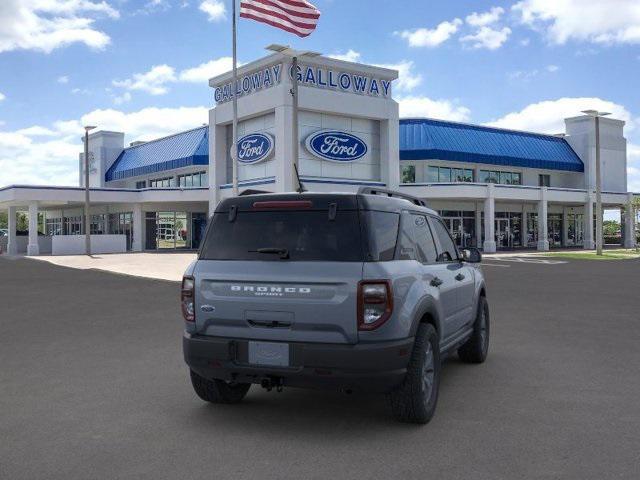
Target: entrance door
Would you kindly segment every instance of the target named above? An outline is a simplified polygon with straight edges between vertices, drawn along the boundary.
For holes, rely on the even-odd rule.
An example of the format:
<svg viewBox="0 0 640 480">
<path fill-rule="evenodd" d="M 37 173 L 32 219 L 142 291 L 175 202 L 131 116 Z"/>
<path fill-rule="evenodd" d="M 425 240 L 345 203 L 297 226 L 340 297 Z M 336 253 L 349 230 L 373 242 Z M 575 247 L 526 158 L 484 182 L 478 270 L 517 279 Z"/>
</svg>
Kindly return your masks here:
<svg viewBox="0 0 640 480">
<path fill-rule="evenodd" d="M 508 218 L 499 218 L 495 220 L 495 239 L 497 248 L 507 249 L 512 247 L 512 236 L 510 226 L 510 222 Z"/>
</svg>

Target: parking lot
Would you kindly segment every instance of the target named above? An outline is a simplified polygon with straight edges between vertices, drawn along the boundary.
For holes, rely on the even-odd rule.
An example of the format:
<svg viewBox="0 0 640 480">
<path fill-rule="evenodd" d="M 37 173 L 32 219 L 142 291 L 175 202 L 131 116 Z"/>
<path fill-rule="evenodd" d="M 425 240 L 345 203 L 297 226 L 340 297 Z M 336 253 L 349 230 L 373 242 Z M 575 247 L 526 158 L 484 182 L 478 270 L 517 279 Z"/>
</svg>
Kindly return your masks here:
<svg viewBox="0 0 640 480">
<path fill-rule="evenodd" d="M 487 260 L 485 268 L 492 318 L 492 342 L 487 363 L 470 367 L 452 358 L 445 364 L 438 409 L 432 422 L 424 427 L 395 423 L 382 397 L 289 389 L 268 393 L 255 386 L 241 406 L 215 406 L 204 404 L 193 394 L 181 355 L 181 320 L 178 302 L 178 284 L 97 271 L 71 269 L 33 260 L 0 258 L 0 479 L 187 479 L 198 478 L 232 479 L 436 478 L 505 479 L 531 478 L 576 479 L 637 478 L 640 465 L 640 261 L 571 261 L 543 263 Z"/>
</svg>

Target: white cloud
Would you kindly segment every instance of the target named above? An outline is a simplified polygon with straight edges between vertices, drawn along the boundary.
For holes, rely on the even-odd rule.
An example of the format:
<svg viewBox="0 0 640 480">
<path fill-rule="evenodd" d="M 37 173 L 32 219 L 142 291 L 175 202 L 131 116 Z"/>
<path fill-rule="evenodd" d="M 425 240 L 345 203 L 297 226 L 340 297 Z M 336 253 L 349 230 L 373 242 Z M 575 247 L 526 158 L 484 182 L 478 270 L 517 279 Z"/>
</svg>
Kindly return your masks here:
<svg viewBox="0 0 640 480">
<path fill-rule="evenodd" d="M 135 73 L 132 78 L 124 80 L 115 80 L 111 83 L 117 87 L 124 88 L 128 90 L 135 90 L 144 91 L 153 95 L 162 95 L 168 93 L 168 88 L 165 84 L 177 81 L 174 68 L 164 64 L 153 66 L 148 72 L 142 73 Z"/>
<path fill-rule="evenodd" d="M 93 123 L 103 130 L 125 131 L 127 143 L 136 140 L 149 140 L 198 126 L 208 121 L 208 107 L 203 107 L 147 108 L 135 112 L 127 113 L 113 109 L 95 110 L 75 120 L 58 121 L 49 126 L 34 126 L 14 131 L 0 131 L 0 186 L 14 184 L 77 185 L 78 179 L 78 155 L 82 148 L 81 137 L 83 132 L 82 125 Z"/>
<path fill-rule="evenodd" d="M 462 24 L 462 20 L 456 18 L 450 22 L 446 21 L 442 22 L 434 29 L 421 28 L 413 30 L 406 30 L 398 32 L 394 33 L 407 41 L 411 47 L 436 47 L 447 41 L 450 37 L 456 33 Z"/>
<path fill-rule="evenodd" d="M 75 43 L 82 43 L 89 47 L 96 49 L 104 49 L 110 42 L 109 36 L 103 32 L 94 28 L 95 19 L 101 17 L 119 18 L 119 12 L 105 1 L 77 0 L 2 0 L 0 7 L 0 53 L 19 49 L 40 51 L 49 53 L 55 49 Z"/>
<path fill-rule="evenodd" d="M 526 70 L 520 70 L 508 73 L 508 78 L 513 81 L 517 80 L 520 81 L 527 82 L 538 76 L 539 74 L 547 72 L 547 73 L 552 74 L 558 72 L 560 69 L 560 67 L 555 65 L 547 65 L 542 71 L 538 69 Z"/>
<path fill-rule="evenodd" d="M 67 84 L 69 81 L 69 77 L 65 75 L 66 76 L 61 76 L 57 78 L 57 82 L 61 84 Z"/>
<path fill-rule="evenodd" d="M 351 62 L 359 62 L 361 59 L 361 54 L 358 52 L 350 49 L 345 53 L 336 53 L 328 55 L 331 58 L 344 61 Z"/>
<path fill-rule="evenodd" d="M 507 40 L 511 33 L 511 29 L 507 27 L 498 30 L 487 26 L 483 26 L 474 34 L 467 35 L 460 38 L 460 41 L 464 43 L 471 43 L 471 48 L 478 49 L 482 49 L 495 50 L 501 47 Z"/>
<path fill-rule="evenodd" d="M 225 4 L 220 0 L 205 0 L 200 3 L 199 8 L 202 12 L 206 13 L 209 21 L 213 22 L 220 21 L 226 19 L 226 11 Z"/>
<path fill-rule="evenodd" d="M 203 63 L 196 67 L 182 70 L 179 75 L 179 80 L 185 82 L 202 83 L 206 85 L 209 79 L 229 71 L 233 68 L 232 61 L 233 63 L 232 57 L 221 57 L 204 63 Z"/>
<path fill-rule="evenodd" d="M 530 40 L 529 38 L 525 38 L 521 40 L 519 42 L 521 46 L 525 46 L 525 47 L 530 45 Z"/>
<path fill-rule="evenodd" d="M 635 123 L 631 114 L 624 106 L 598 98 L 563 98 L 531 104 L 520 111 L 510 113 L 496 120 L 489 122 L 488 125 L 504 128 L 554 134 L 565 132 L 564 119 L 581 115 L 581 111 L 589 109 L 595 109 L 612 113 L 612 118 L 620 119 L 627 122 L 626 131 L 632 131 L 635 127 Z"/>
<path fill-rule="evenodd" d="M 480 13 L 473 12 L 473 13 L 466 17 L 466 23 L 472 26 L 477 27 L 481 27 L 490 25 L 499 21 L 501 17 L 504 13 L 504 9 L 501 7 L 492 7 L 488 12 Z"/>
<path fill-rule="evenodd" d="M 132 98 L 132 96 L 129 91 L 125 91 L 122 95 L 118 96 L 114 96 L 113 99 L 115 105 L 122 105 L 122 104 L 130 102 Z"/>
<path fill-rule="evenodd" d="M 6 99 L 6 96 L 4 94 L 0 92 L 0 102 Z"/>
<path fill-rule="evenodd" d="M 409 92 L 422 83 L 422 75 L 414 72 L 413 70 L 414 66 L 414 61 L 404 60 L 394 64 L 376 64 L 375 66 L 389 69 L 398 70 L 399 74 L 398 80 L 395 81 L 394 88 L 397 92 Z"/>
<path fill-rule="evenodd" d="M 565 44 L 568 40 L 582 41 L 601 44 L 609 44 L 622 43 L 635 44 L 640 43 L 640 3 L 636 0 L 522 0 L 512 7 L 514 12 L 519 15 L 521 23 L 542 32 L 552 44 Z"/>
<path fill-rule="evenodd" d="M 424 96 L 407 96 L 398 98 L 400 113 L 400 118 L 424 117 L 435 118 L 445 120 L 464 122 L 469 121 L 470 117 L 471 111 L 467 108 L 449 100 L 442 99 L 438 100 L 434 100 Z"/>
</svg>

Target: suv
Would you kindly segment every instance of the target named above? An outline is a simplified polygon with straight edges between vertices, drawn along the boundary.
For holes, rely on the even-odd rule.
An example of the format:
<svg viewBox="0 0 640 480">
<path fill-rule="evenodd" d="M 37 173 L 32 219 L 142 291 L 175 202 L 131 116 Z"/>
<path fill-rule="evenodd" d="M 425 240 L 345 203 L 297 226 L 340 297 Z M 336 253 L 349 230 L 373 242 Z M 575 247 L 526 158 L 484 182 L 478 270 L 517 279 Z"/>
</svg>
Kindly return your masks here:
<svg viewBox="0 0 640 480">
<path fill-rule="evenodd" d="M 189 367 L 193 387 L 199 398 L 214 403 L 236 403 L 242 400 L 253 383 L 270 390 L 290 386 L 387 393 L 394 416 L 405 422 L 427 423 L 435 412 L 443 356 L 455 351 L 464 362 L 481 363 L 487 356 L 489 337 L 489 314 L 483 275 L 476 265 L 481 259 L 478 249 L 458 250 L 442 220 L 422 200 L 387 190 L 366 188 L 354 193 L 253 194 L 222 200 L 213 215 L 197 260 L 189 266 L 182 282 L 181 304 L 186 327 L 183 339 L 184 358 Z"/>
</svg>

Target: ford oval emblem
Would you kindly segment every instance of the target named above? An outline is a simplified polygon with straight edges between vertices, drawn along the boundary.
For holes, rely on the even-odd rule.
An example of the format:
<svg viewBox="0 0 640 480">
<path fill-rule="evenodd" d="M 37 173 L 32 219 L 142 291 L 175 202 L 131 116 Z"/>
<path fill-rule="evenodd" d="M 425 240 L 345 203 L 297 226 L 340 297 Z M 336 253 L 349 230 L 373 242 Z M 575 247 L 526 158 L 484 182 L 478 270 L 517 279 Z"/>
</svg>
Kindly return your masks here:
<svg viewBox="0 0 640 480">
<path fill-rule="evenodd" d="M 242 137 L 238 139 L 238 161 L 245 164 L 254 164 L 267 159 L 272 155 L 275 143 L 273 138 L 271 135 L 263 133 L 254 133 Z"/>
<path fill-rule="evenodd" d="M 366 154 L 368 149 L 366 143 L 356 136 L 345 132 L 335 131 L 321 131 L 310 135 L 306 140 L 307 149 L 314 155 L 322 159 L 337 162 L 352 162 L 361 158 Z"/>
</svg>

